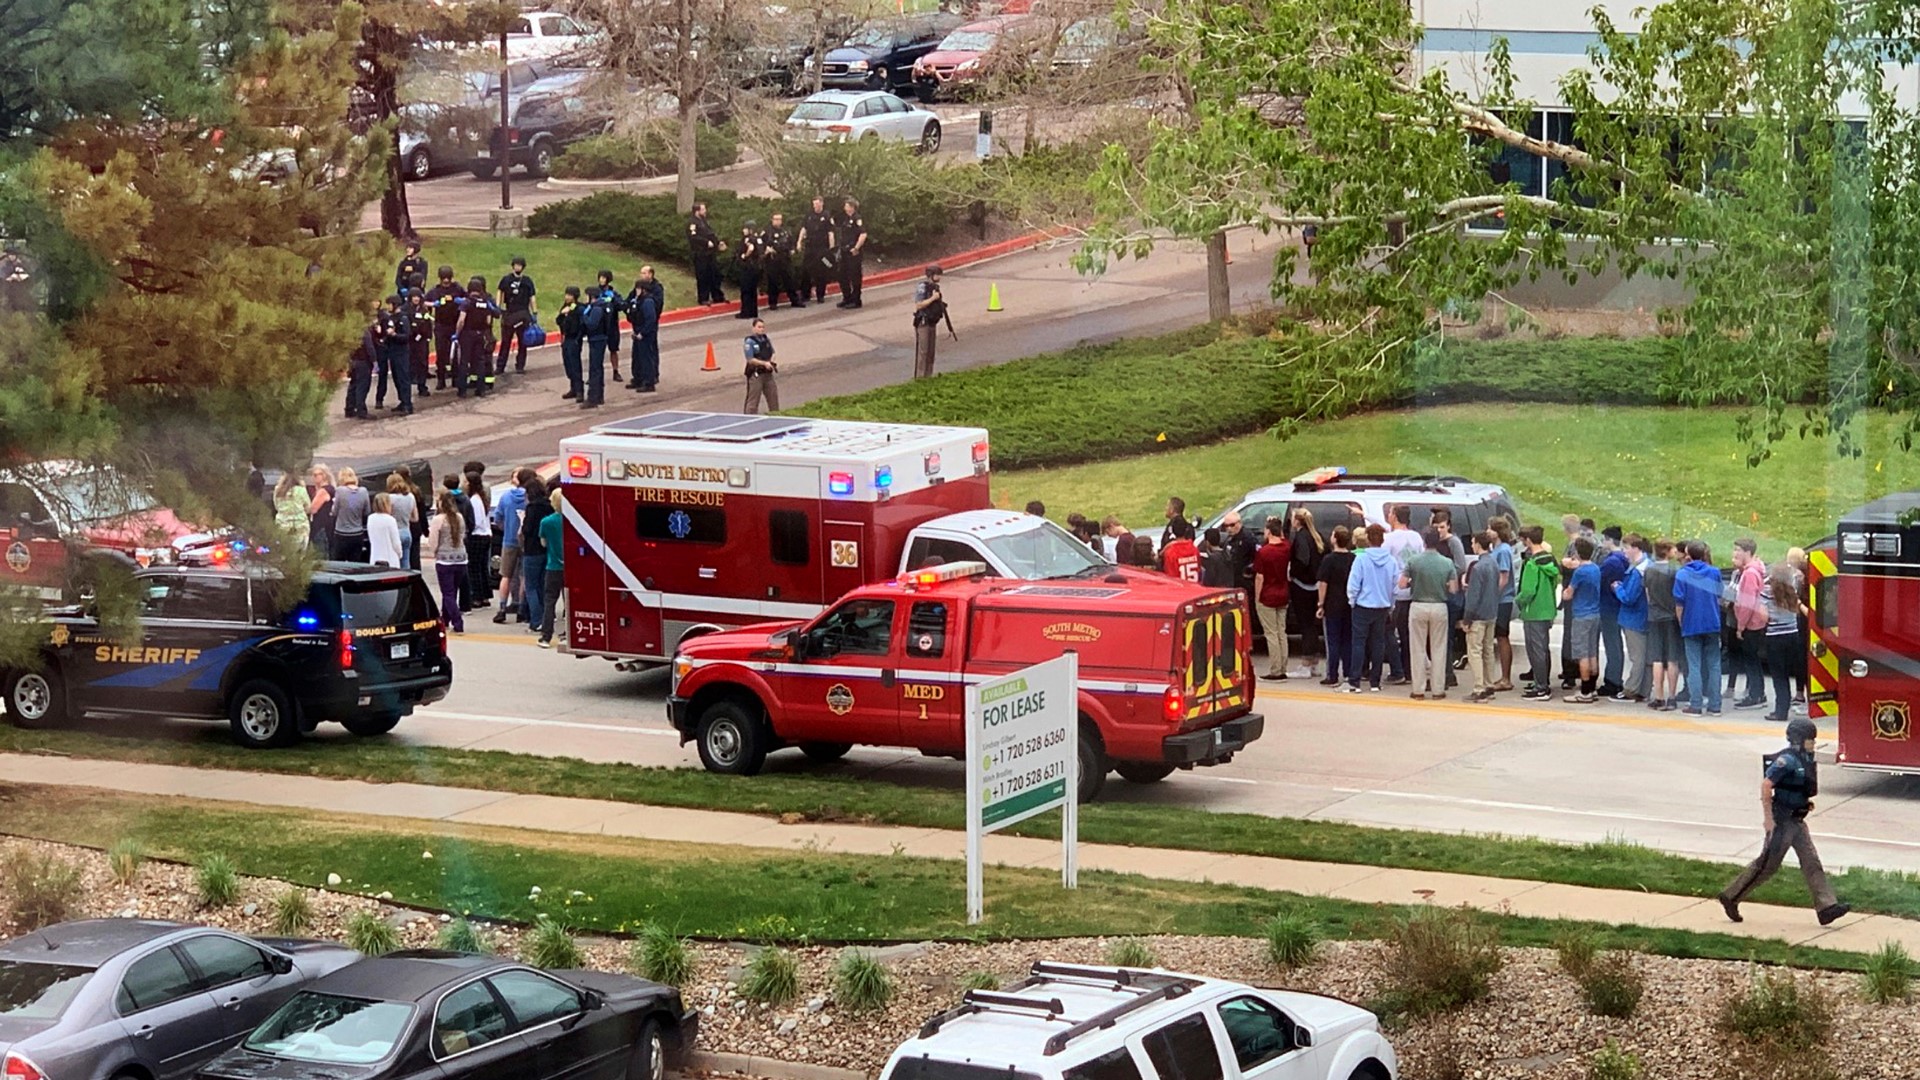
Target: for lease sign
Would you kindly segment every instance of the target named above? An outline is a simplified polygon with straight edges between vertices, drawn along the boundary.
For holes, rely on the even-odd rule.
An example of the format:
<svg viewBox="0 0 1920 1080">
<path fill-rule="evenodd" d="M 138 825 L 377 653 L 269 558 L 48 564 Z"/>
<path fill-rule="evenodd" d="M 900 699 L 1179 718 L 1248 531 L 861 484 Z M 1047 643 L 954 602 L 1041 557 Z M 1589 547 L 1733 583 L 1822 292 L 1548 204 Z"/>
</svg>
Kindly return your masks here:
<svg viewBox="0 0 1920 1080">
<path fill-rule="evenodd" d="M 1072 888 L 1076 880 L 1075 849 L 1077 823 L 1073 799 L 1077 784 L 1077 657 L 1071 651 L 1056 659 L 968 686 L 967 696 L 969 920 L 978 923 L 983 913 L 981 840 L 985 835 L 1056 807 L 1063 807 L 1063 883 Z"/>
</svg>

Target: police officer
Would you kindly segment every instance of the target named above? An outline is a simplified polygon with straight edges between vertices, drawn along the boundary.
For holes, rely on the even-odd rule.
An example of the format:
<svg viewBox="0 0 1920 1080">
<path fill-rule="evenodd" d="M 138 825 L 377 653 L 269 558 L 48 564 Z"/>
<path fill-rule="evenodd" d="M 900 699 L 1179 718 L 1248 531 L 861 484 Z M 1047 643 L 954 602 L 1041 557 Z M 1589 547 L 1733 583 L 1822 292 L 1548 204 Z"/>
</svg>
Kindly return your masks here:
<svg viewBox="0 0 1920 1080">
<path fill-rule="evenodd" d="M 1760 789 L 1765 839 L 1761 853 L 1717 897 L 1732 922 L 1743 922 L 1738 903 L 1777 872 L 1789 847 L 1793 850 L 1816 905 L 1816 917 L 1823 927 L 1848 914 L 1851 906 L 1837 901 L 1805 823 L 1818 790 L 1816 754 L 1817 727 L 1809 718 L 1794 718 L 1786 726 L 1787 747 L 1766 758 Z"/>
<path fill-rule="evenodd" d="M 503 313 L 502 317 L 500 347 L 495 370 L 499 374 L 505 374 L 510 350 L 517 346 L 515 373 L 524 373 L 527 353 L 524 332 L 537 312 L 535 301 L 536 290 L 533 279 L 524 273 L 526 263 L 524 257 L 514 256 L 510 262 L 511 271 L 499 284 L 499 306 Z"/>
<path fill-rule="evenodd" d="M 658 337 L 659 319 L 664 306 L 664 288 L 656 279 L 652 265 L 641 267 L 640 276 L 625 300 L 633 331 L 633 341 L 630 389 L 641 392 L 656 392 L 659 374 L 659 352 Z"/>
<path fill-rule="evenodd" d="M 381 358 L 375 408 L 383 408 L 388 378 L 392 378 L 397 398 L 396 411 L 401 415 L 413 414 L 410 356 L 412 330 L 410 317 L 399 295 L 389 295 L 381 320 Z"/>
<path fill-rule="evenodd" d="M 811 209 L 804 219 L 798 241 L 801 258 L 799 274 L 800 289 L 803 297 L 811 291 L 815 303 L 824 302 L 828 283 L 831 279 L 832 271 L 834 225 L 832 216 L 826 212 L 824 199 L 816 195 L 812 200 Z"/>
<path fill-rule="evenodd" d="M 621 339 L 619 322 L 621 314 L 626 310 L 624 301 L 613 285 L 613 272 L 609 269 L 603 269 L 597 272 L 597 290 L 607 310 L 612 316 L 607 333 L 607 354 L 611 366 L 612 378 L 616 383 L 622 379 L 620 368 L 620 351 Z"/>
<path fill-rule="evenodd" d="M 563 301 L 556 315 L 556 327 L 561 336 L 561 353 L 564 371 L 569 387 L 561 396 L 563 400 L 577 400 L 583 398 L 582 373 L 582 357 L 586 336 L 583 324 L 580 288 L 569 284 L 563 291 Z"/>
<path fill-rule="evenodd" d="M 409 351 L 409 367 L 416 393 L 421 397 L 432 396 L 428 384 L 428 359 L 435 330 L 433 313 L 426 303 L 425 290 L 417 285 L 408 291 L 407 312 L 410 324 Z"/>
<path fill-rule="evenodd" d="M 437 388 L 446 390 L 454 361 L 455 327 L 458 321 L 465 292 L 455 283 L 453 267 L 443 266 L 438 269 L 438 281 L 425 295 L 426 301 L 432 312 L 433 349 L 435 358 Z M 465 388 L 456 381 L 455 389 L 464 392 Z"/>
<path fill-rule="evenodd" d="M 717 261 L 718 254 L 726 247 L 708 221 L 707 204 L 695 203 L 688 227 L 690 254 L 696 282 L 698 305 L 726 304 Z"/>
<path fill-rule="evenodd" d="M 916 286 L 912 313 L 915 336 L 914 378 L 928 378 L 934 371 L 938 325 L 947 317 L 947 307 L 941 288 L 942 268 L 937 264 L 926 267 L 924 280 Z"/>
<path fill-rule="evenodd" d="M 786 291 L 791 308 L 802 308 L 806 306 L 805 299 L 796 289 L 792 268 L 792 257 L 794 249 L 794 235 L 784 224 L 784 215 L 776 211 L 771 216 L 769 226 L 761 236 L 763 255 L 763 273 L 769 309 L 777 309 L 779 292 Z"/>
<path fill-rule="evenodd" d="M 837 307 L 856 309 L 862 307 L 861 295 L 863 250 L 868 238 L 857 200 L 850 197 L 844 200 L 842 214 L 835 226 L 835 237 L 838 244 L 839 281 L 843 298 Z"/>
<path fill-rule="evenodd" d="M 406 254 L 397 266 L 395 280 L 396 292 L 403 295 L 416 286 L 416 279 L 423 283 L 429 269 L 427 261 L 421 254 L 421 244 L 418 238 L 408 240 L 405 246 Z"/>
<path fill-rule="evenodd" d="M 756 318 L 752 324 L 752 331 L 743 341 L 747 387 L 743 412 L 749 415 L 758 414 L 763 396 L 769 409 L 777 411 L 779 407 L 777 384 L 777 365 L 774 360 L 774 347 L 766 331 L 764 320 Z"/>
<path fill-rule="evenodd" d="M 756 222 L 749 220 L 743 224 L 738 248 L 735 253 L 735 271 L 741 294 L 740 308 L 735 317 L 739 319 L 758 319 L 758 290 L 762 266 L 762 250 Z"/>
<path fill-rule="evenodd" d="M 344 414 L 349 418 L 371 420 L 367 405 L 367 399 L 374 368 L 382 348 L 380 336 L 384 312 L 377 302 L 373 307 L 369 323 L 363 331 L 360 343 L 351 354 L 349 359 L 347 395 Z"/>
<path fill-rule="evenodd" d="M 586 338 L 587 352 L 585 393 L 580 403 L 582 408 L 596 408 L 604 404 L 605 373 L 605 355 L 609 338 L 617 333 L 617 315 L 609 303 L 608 294 L 596 289 L 583 298 L 582 323 Z"/>
<path fill-rule="evenodd" d="M 484 278 L 476 276 L 469 280 L 467 292 L 460 304 L 460 313 L 456 325 L 455 366 L 454 375 L 459 397 L 464 399 L 470 390 L 483 397 L 492 391 L 495 381 L 493 358 L 488 349 L 487 343 L 492 324 L 500 313 L 488 293 Z"/>
</svg>

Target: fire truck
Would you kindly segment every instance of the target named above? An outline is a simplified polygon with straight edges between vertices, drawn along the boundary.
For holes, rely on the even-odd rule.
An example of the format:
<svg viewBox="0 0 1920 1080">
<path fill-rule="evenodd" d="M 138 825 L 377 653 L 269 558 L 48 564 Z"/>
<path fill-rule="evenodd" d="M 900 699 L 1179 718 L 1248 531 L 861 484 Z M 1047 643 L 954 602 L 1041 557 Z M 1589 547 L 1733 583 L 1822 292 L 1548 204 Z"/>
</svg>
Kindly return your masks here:
<svg viewBox="0 0 1920 1080">
<path fill-rule="evenodd" d="M 1038 579 L 1111 571 L 1112 566 L 1060 527 L 1039 518 L 989 508 L 989 442 L 985 429 L 668 411 L 603 424 L 560 443 L 570 628 L 567 651 L 634 664 L 663 663 L 691 636 L 768 620 L 809 618 L 852 589 L 917 566 L 978 560 L 1002 577 Z"/>
<path fill-rule="evenodd" d="M 1911 716 L 1920 697 L 1920 491 L 1887 496 L 1842 515 L 1835 535 L 1809 548 L 1810 621 L 1808 671 L 1809 715 L 1817 721 L 1837 720 L 1836 762 L 1845 766 L 1901 773 L 1920 773 L 1920 747 L 1914 739 Z"/>
<path fill-rule="evenodd" d="M 684 643 L 673 661 L 669 714 L 683 741 L 694 741 L 708 771 L 749 775 L 759 771 L 768 753 L 792 745 L 816 761 L 837 760 L 856 744 L 913 747 L 931 756 L 960 756 L 965 748 L 964 687 L 1075 650 L 1079 653 L 1079 801 L 1095 798 L 1111 769 L 1133 783 L 1156 783 L 1176 770 L 1224 763 L 1264 733 L 1264 717 L 1252 711 L 1255 695 L 1249 616 L 1243 591 L 1193 585 L 1162 575 L 1125 573 L 1111 566 L 1102 574 L 1048 582 L 1007 580 L 974 561 L 916 570 L 854 590 L 817 618 L 711 634 Z"/>
</svg>

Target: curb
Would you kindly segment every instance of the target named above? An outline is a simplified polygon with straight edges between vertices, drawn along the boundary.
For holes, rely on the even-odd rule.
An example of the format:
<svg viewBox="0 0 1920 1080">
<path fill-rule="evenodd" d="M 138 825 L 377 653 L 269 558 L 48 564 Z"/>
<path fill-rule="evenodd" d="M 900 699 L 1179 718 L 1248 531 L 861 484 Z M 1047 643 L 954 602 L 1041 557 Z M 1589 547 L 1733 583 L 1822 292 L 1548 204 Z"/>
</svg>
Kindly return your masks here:
<svg viewBox="0 0 1920 1080">
<path fill-rule="evenodd" d="M 549 178 L 543 179 L 535 185 L 537 190 L 551 190 L 564 191 L 625 190 L 636 186 L 655 184 L 664 186 L 678 183 L 679 173 L 651 177 L 623 180 L 600 180 Z M 763 165 L 764 159 L 755 157 L 746 159 L 712 170 L 695 173 L 695 181 L 728 174 Z"/>
<path fill-rule="evenodd" d="M 862 1071 L 829 1066 L 785 1061 L 778 1059 L 741 1054 L 707 1051 L 695 1049 L 686 1056 L 685 1063 L 686 1068 L 725 1073 L 734 1073 L 774 1080 L 868 1080 L 869 1074 Z"/>
</svg>

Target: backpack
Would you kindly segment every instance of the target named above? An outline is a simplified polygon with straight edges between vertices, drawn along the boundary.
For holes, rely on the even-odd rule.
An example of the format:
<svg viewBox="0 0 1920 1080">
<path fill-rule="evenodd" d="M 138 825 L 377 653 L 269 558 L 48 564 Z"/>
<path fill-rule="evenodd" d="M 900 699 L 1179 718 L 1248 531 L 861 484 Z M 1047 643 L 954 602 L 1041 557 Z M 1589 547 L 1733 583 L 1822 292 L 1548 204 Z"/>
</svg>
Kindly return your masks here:
<svg viewBox="0 0 1920 1080">
<path fill-rule="evenodd" d="M 608 328 L 608 313 L 605 304 L 597 298 L 585 304 L 581 314 L 581 326 L 587 337 L 605 336 Z"/>
</svg>

